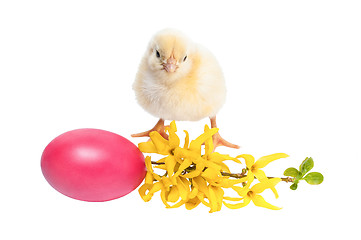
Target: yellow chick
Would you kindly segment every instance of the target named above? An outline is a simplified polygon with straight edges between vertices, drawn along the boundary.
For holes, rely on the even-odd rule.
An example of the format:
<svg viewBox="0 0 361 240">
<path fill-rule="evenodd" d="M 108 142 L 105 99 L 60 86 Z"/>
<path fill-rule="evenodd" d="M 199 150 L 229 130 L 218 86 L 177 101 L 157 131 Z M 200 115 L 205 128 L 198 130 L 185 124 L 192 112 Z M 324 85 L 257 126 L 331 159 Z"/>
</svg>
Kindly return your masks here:
<svg viewBox="0 0 361 240">
<path fill-rule="evenodd" d="M 210 118 L 212 128 L 216 127 L 216 114 L 225 102 L 226 92 L 224 77 L 220 67 L 216 59 L 210 51 L 203 47 L 193 42 L 182 33 L 173 29 L 165 29 L 155 34 L 151 40 L 140 64 L 133 87 L 138 103 L 149 113 L 159 118 L 159 120 L 155 126 L 148 131 L 132 135 L 132 137 L 142 137 L 149 136 L 150 131 L 158 131 L 164 138 L 168 137 L 164 130 L 164 120 L 189 121 L 197 121 L 206 117 Z M 230 143 L 226 141 L 217 133 L 213 138 L 215 147 L 220 146 L 225 146 L 233 148 L 239 148 L 239 146 Z"/>
</svg>

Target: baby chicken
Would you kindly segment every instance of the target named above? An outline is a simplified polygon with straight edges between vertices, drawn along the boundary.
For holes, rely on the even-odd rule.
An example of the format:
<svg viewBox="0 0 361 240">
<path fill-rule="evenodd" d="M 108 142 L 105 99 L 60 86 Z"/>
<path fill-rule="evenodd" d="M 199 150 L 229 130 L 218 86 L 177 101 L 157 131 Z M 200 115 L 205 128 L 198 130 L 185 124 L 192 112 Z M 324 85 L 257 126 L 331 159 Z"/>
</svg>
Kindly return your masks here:
<svg viewBox="0 0 361 240">
<path fill-rule="evenodd" d="M 164 138 L 168 137 L 164 130 L 164 120 L 189 121 L 196 121 L 209 116 L 211 123 L 211 128 L 216 127 L 216 115 L 222 106 L 225 100 L 226 92 L 224 78 L 220 67 L 214 56 L 205 48 L 193 42 L 182 33 L 173 29 L 166 29 L 159 32 L 152 38 L 141 62 L 139 68 L 133 87 L 138 103 L 149 113 L 159 118 L 159 120 L 155 126 L 148 131 L 132 135 L 132 137 L 140 137 L 149 136 L 150 131 L 158 131 Z M 224 146 L 234 148 L 240 147 L 225 140 L 217 133 L 213 138 L 215 148 L 218 146 Z"/>
</svg>

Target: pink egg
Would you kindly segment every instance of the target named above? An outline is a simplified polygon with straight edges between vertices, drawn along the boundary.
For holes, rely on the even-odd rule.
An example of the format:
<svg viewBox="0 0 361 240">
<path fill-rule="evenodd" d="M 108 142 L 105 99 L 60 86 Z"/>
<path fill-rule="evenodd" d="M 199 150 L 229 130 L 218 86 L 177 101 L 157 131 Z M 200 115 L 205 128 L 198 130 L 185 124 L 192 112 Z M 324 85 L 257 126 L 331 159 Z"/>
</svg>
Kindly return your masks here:
<svg viewBox="0 0 361 240">
<path fill-rule="evenodd" d="M 61 193 L 75 199 L 94 202 L 107 201 L 121 197 L 129 193 L 138 187 L 145 177 L 146 170 L 143 155 L 135 145 L 125 138 L 112 132 L 96 129 L 79 129 L 67 132 L 57 137 L 49 143 L 43 152 L 41 159 L 41 167 L 44 176 L 51 186 Z"/>
</svg>

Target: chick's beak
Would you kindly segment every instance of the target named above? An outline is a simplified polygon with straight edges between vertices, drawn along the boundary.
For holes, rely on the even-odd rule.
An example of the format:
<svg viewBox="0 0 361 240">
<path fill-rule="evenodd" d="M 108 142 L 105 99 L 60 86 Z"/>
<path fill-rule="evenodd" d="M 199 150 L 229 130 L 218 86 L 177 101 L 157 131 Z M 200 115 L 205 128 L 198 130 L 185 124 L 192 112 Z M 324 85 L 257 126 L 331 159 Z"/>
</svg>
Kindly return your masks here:
<svg viewBox="0 0 361 240">
<path fill-rule="evenodd" d="M 167 72 L 172 73 L 176 71 L 174 70 L 176 70 L 178 66 L 177 65 L 177 60 L 175 58 L 171 57 L 167 59 L 167 63 L 163 64 L 164 68 Z"/>
</svg>

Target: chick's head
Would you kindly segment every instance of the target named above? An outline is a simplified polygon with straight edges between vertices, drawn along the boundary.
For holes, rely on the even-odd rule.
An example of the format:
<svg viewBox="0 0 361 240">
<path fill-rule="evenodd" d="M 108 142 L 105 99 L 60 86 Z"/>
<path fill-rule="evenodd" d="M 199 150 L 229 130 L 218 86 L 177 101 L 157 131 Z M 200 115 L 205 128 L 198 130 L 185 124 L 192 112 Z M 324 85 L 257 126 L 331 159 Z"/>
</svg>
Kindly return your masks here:
<svg viewBox="0 0 361 240">
<path fill-rule="evenodd" d="M 191 41 L 183 34 L 176 30 L 170 29 L 166 29 L 159 32 L 154 36 L 150 42 L 147 53 L 147 61 L 149 68 L 154 74 L 160 78 L 165 78 L 169 81 L 182 77 L 187 74 L 190 70 L 192 65 L 193 45 Z"/>
</svg>

